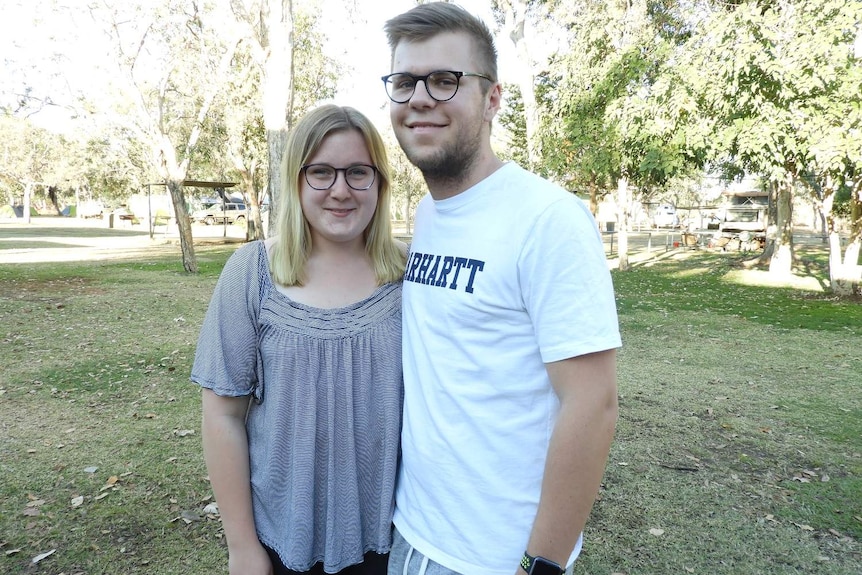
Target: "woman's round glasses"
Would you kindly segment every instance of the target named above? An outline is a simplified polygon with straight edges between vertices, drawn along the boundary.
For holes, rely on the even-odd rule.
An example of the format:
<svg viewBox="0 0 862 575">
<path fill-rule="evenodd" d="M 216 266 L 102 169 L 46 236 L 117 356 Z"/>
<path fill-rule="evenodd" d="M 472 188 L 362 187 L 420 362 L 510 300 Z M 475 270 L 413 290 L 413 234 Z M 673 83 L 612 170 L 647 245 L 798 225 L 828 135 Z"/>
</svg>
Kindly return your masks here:
<svg viewBox="0 0 862 575">
<path fill-rule="evenodd" d="M 338 172 L 342 172 L 345 181 L 350 188 L 360 191 L 369 189 L 374 183 L 377 169 L 373 166 L 365 164 L 356 164 L 343 168 L 336 168 L 330 165 L 321 163 L 303 165 L 301 169 L 305 174 L 305 178 L 309 186 L 316 190 L 328 190 L 336 183 Z"/>
<path fill-rule="evenodd" d="M 403 72 L 390 74 L 382 77 L 389 98 L 396 103 L 405 103 L 411 99 L 419 81 L 423 82 L 430 97 L 439 102 L 451 100 L 457 92 L 462 77 L 479 77 L 494 82 L 491 78 L 483 74 L 455 71 L 435 71 L 425 75 L 415 75 Z"/>
</svg>

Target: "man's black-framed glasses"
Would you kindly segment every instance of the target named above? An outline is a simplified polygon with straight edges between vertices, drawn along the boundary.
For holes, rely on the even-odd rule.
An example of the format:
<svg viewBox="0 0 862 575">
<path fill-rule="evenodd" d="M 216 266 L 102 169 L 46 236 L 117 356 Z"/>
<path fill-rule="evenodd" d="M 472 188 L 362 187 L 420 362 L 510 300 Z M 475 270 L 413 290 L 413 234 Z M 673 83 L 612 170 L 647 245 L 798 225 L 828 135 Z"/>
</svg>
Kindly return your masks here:
<svg viewBox="0 0 862 575">
<path fill-rule="evenodd" d="M 440 70 L 431 72 L 425 75 L 415 75 L 403 72 L 390 74 L 382 77 L 388 97 L 395 103 L 405 103 L 411 99 L 415 91 L 418 82 L 422 80 L 430 97 L 439 102 L 451 100 L 457 93 L 461 77 L 479 77 L 494 82 L 489 76 L 483 74 L 457 71 Z"/>
<path fill-rule="evenodd" d="M 363 164 L 356 164 L 343 168 L 336 168 L 326 163 L 315 163 L 302 166 L 307 184 L 316 190 L 328 190 L 336 183 L 338 172 L 342 172 L 345 181 L 350 188 L 359 191 L 367 190 L 374 184 L 377 170 L 374 166 Z"/>
</svg>

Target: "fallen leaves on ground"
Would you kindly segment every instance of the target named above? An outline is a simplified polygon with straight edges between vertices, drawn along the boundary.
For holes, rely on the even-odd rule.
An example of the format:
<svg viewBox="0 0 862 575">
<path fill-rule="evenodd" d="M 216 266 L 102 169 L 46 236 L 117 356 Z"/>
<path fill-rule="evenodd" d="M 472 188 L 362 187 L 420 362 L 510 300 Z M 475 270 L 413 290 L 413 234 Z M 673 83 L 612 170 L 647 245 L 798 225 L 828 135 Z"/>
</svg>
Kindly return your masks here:
<svg viewBox="0 0 862 575">
<path fill-rule="evenodd" d="M 48 557 L 52 555 L 56 552 L 56 548 L 51 550 L 40 554 L 32 558 L 31 562 L 32 564 L 36 564 L 40 562 Z"/>
</svg>

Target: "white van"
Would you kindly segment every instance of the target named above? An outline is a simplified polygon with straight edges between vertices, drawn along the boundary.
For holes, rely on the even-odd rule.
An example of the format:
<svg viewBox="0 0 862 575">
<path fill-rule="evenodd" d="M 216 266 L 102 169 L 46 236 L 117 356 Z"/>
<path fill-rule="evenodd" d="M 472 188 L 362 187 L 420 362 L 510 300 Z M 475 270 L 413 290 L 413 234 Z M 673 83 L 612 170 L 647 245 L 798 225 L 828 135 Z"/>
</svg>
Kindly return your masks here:
<svg viewBox="0 0 862 575">
<path fill-rule="evenodd" d="M 679 219 L 677 215 L 675 206 L 668 204 L 660 204 L 653 216 L 653 227 L 658 228 L 675 228 L 679 227 Z"/>
</svg>

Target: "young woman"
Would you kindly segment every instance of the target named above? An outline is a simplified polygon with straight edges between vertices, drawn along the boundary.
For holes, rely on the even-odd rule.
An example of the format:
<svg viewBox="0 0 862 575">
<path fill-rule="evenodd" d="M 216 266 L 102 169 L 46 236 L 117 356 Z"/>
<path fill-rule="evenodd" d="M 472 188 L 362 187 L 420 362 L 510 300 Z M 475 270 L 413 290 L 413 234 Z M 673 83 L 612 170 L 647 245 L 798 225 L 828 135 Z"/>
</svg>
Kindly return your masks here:
<svg viewBox="0 0 862 575">
<path fill-rule="evenodd" d="M 201 330 L 191 380 L 202 386 L 204 454 L 227 540 L 231 575 L 315 573 L 384 574 L 388 557 L 400 434 L 402 396 L 400 283 L 405 261 L 406 246 L 392 239 L 389 215 L 390 171 L 382 139 L 370 120 L 352 108 L 327 105 L 312 111 L 297 123 L 289 138 L 283 164 L 277 237 L 241 247 L 228 261 L 218 281 Z"/>
</svg>

